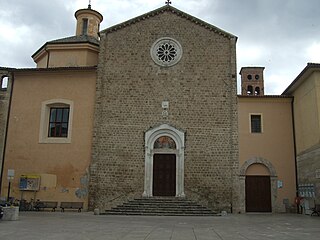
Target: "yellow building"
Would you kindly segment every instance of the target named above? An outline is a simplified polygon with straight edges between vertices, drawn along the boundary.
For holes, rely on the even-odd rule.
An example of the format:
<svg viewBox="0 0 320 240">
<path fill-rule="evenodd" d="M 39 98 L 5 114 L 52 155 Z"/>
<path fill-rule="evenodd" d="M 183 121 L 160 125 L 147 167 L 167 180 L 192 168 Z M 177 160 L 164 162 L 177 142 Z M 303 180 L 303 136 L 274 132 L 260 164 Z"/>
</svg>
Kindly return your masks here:
<svg viewBox="0 0 320 240">
<path fill-rule="evenodd" d="M 2 76 L 9 76 L 9 87 L 12 91 L 10 102 L 10 114 L 8 128 L 2 129 L 6 136 L 5 140 L 6 146 L 3 156 L 2 181 L 1 196 L 5 196 L 8 187 L 7 178 L 7 173 L 13 170 L 15 176 L 12 181 L 11 196 L 20 199 L 40 199 L 46 201 L 81 201 L 87 204 L 89 173 L 88 169 L 91 159 L 91 151 L 96 77 L 99 49 L 99 40 L 98 36 L 99 26 L 103 18 L 100 13 L 89 8 L 78 10 L 75 14 L 77 21 L 77 28 L 75 36 L 47 42 L 32 56 L 37 66 L 36 68 L 24 69 L 6 69 L 11 73 Z"/>
<path fill-rule="evenodd" d="M 282 95 L 287 96 L 293 96 L 294 129 L 295 133 L 296 150 L 298 186 L 299 195 L 305 199 L 304 203 L 306 208 L 312 207 L 315 203 L 320 205 L 320 122 L 320 64 L 308 63 L 307 65 L 291 84 L 287 88 Z"/>
</svg>

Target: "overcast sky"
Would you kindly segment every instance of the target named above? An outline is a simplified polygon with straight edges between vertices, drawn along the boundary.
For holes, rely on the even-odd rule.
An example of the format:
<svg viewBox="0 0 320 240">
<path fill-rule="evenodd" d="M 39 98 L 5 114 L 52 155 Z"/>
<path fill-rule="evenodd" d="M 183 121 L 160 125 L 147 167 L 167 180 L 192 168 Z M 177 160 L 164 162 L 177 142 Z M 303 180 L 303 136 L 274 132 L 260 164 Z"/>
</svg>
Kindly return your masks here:
<svg viewBox="0 0 320 240">
<path fill-rule="evenodd" d="M 265 94 L 281 94 L 309 62 L 320 63 L 320 0 L 171 0 L 172 6 L 222 29 L 238 37 L 237 48 L 237 61 L 238 71 L 245 66 L 264 66 Z M 0 66 L 22 68 L 36 66 L 30 56 L 47 41 L 75 35 L 76 22 L 74 15 L 75 10 L 88 7 L 89 0 L 0 0 Z M 165 0 L 91 0 L 92 9 L 99 11 L 104 17 L 100 30 L 130 19 L 165 5 Z M 241 76 L 238 75 L 238 83 Z"/>
</svg>

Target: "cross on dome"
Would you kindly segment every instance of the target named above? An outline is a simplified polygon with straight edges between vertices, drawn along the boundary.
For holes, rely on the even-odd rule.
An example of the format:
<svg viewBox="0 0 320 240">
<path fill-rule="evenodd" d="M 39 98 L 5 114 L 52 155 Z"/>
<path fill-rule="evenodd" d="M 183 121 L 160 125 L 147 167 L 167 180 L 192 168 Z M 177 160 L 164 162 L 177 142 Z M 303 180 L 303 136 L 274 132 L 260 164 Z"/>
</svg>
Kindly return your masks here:
<svg viewBox="0 0 320 240">
<path fill-rule="evenodd" d="M 168 0 L 164 3 L 167 5 L 169 5 L 173 3 L 169 0 Z"/>
</svg>

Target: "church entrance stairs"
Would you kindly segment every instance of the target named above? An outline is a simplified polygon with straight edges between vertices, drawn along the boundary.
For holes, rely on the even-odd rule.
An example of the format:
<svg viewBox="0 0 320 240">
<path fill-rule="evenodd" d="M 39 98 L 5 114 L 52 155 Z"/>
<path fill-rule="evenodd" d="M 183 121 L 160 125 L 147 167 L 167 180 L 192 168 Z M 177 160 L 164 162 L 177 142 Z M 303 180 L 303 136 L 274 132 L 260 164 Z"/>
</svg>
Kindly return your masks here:
<svg viewBox="0 0 320 240">
<path fill-rule="evenodd" d="M 184 198 L 168 197 L 153 197 L 151 198 L 141 198 L 130 201 L 111 209 L 112 210 L 107 210 L 101 214 L 110 215 L 138 215 L 161 216 L 214 216 L 218 214 L 211 210 L 192 201 Z"/>
</svg>

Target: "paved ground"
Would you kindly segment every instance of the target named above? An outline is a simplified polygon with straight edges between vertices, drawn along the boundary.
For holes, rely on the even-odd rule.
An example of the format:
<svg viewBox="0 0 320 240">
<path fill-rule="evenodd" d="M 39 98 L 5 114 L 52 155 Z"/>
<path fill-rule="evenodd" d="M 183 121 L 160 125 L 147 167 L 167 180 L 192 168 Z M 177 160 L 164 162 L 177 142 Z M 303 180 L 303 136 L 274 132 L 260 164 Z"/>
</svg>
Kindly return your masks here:
<svg viewBox="0 0 320 240">
<path fill-rule="evenodd" d="M 237 215 L 230 215 L 223 217 L 175 217 L 119 216 L 96 216 L 89 212 L 87 213 L 67 212 L 63 213 L 59 212 L 21 212 L 18 221 L 0 221 L 0 240 L 30 239 L 35 240 L 44 239 L 93 240 L 108 239 L 133 240 L 169 239 L 176 240 L 210 240 L 242 239 L 258 240 L 273 239 L 282 240 L 286 239 L 313 240 L 320 240 L 320 217 L 312 217 L 304 215 L 289 214 L 273 215 L 269 214 Z"/>
</svg>

